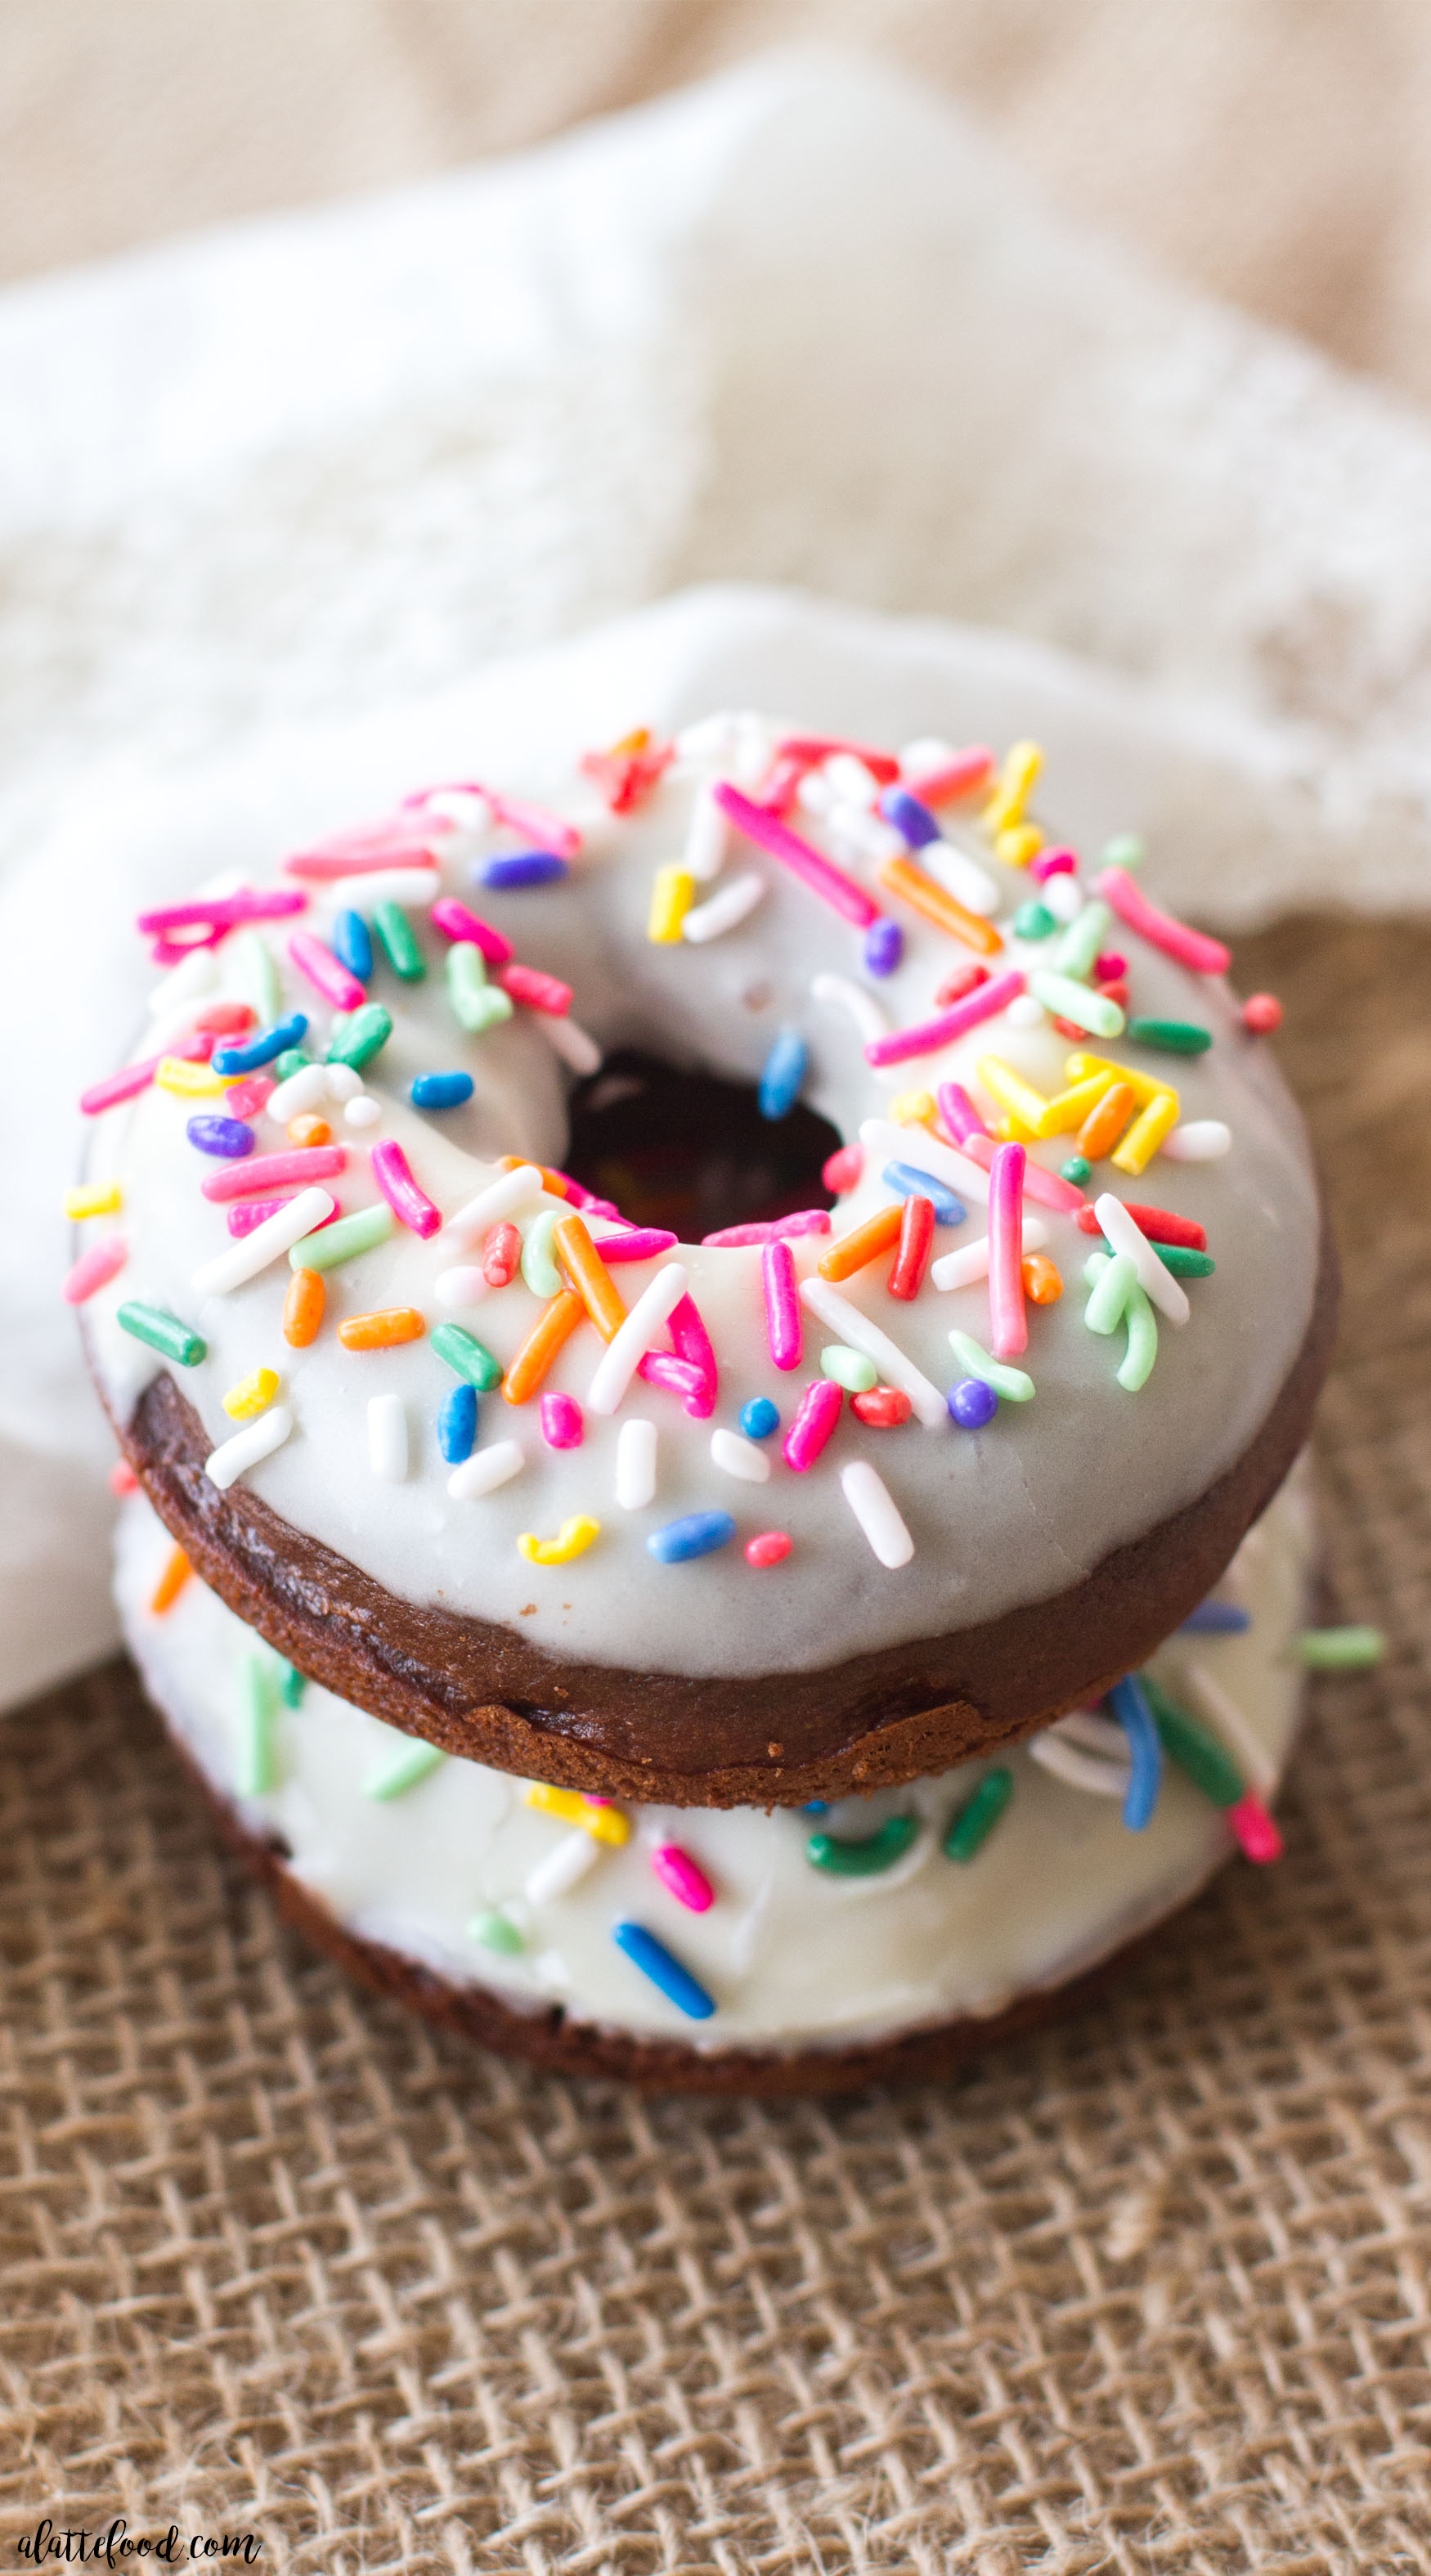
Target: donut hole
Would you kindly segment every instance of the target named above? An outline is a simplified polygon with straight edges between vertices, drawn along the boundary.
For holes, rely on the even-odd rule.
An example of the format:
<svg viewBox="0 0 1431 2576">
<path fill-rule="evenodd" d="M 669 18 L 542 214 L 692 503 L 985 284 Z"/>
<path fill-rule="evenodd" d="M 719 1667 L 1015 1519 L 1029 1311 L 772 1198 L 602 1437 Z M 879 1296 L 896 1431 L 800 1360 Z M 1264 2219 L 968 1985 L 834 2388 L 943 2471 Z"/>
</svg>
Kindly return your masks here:
<svg viewBox="0 0 1431 2576">
<path fill-rule="evenodd" d="M 670 1228 L 686 1243 L 736 1224 L 774 1219 L 804 1208 L 832 1206 L 835 1200 L 821 1179 L 822 1166 L 842 1141 L 832 1124 L 802 1102 L 777 1122 L 761 1116 L 756 1084 L 668 1062 L 643 1050 L 619 1049 L 570 1095 L 566 1169 L 637 1224 Z"/>
</svg>

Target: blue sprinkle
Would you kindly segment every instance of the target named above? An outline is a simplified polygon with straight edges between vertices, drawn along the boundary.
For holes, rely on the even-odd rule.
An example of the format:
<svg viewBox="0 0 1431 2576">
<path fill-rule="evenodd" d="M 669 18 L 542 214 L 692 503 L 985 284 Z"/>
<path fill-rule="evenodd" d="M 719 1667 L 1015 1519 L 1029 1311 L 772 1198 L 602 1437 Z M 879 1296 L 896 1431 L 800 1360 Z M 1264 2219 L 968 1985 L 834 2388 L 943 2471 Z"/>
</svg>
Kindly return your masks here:
<svg viewBox="0 0 1431 2576">
<path fill-rule="evenodd" d="M 443 1400 L 438 1415 L 438 1442 L 444 1460 L 453 1465 L 462 1464 L 471 1454 L 476 1440 L 478 1404 L 476 1391 L 471 1384 L 464 1381 L 453 1386 Z"/>
<path fill-rule="evenodd" d="M 712 1997 L 654 1934 L 635 1922 L 621 1921 L 613 1927 L 613 1940 L 631 1961 L 680 2011 L 695 2021 L 710 2018 L 717 2008 Z"/>
<path fill-rule="evenodd" d="M 955 1422 L 965 1429 L 983 1428 L 997 1412 L 998 1398 L 995 1389 L 982 1380 L 971 1378 L 959 1382 L 949 1393 L 947 1399 L 948 1409 Z"/>
<path fill-rule="evenodd" d="M 411 1087 L 412 1104 L 420 1109 L 439 1110 L 461 1105 L 472 1096 L 474 1085 L 472 1076 L 464 1070 L 424 1074 L 415 1078 Z"/>
<path fill-rule="evenodd" d="M 1237 1606 L 1208 1597 L 1181 1624 L 1181 1632 L 1196 1634 L 1240 1634 L 1248 1630 L 1252 1624 L 1249 1613 Z"/>
<path fill-rule="evenodd" d="M 904 937 L 901 925 L 881 916 L 870 924 L 865 936 L 863 954 L 866 971 L 876 977 L 888 977 L 899 965 L 903 956 Z"/>
<path fill-rule="evenodd" d="M 308 1028 L 308 1018 L 303 1012 L 295 1012 L 283 1020 L 243 1041 L 216 1047 L 211 1060 L 214 1071 L 222 1075 L 241 1075 L 255 1071 L 290 1048 L 299 1045 Z"/>
<path fill-rule="evenodd" d="M 474 863 L 471 873 L 474 882 L 495 889 L 521 889 L 559 881 L 569 874 L 568 862 L 556 853 L 534 849 L 525 852 L 494 857 Z"/>
<path fill-rule="evenodd" d="M 1131 1673 L 1114 1685 L 1108 1696 L 1109 1705 L 1128 1738 L 1132 1769 L 1122 1815 L 1126 1828 L 1141 1832 L 1150 1822 L 1157 1800 L 1162 1772 L 1162 1750 L 1157 1728 L 1140 1681 Z"/>
<path fill-rule="evenodd" d="M 780 1415 L 777 1406 L 767 1397 L 752 1398 L 743 1408 L 739 1418 L 742 1431 L 751 1440 L 760 1440 L 769 1437 L 780 1425 Z"/>
<path fill-rule="evenodd" d="M 350 908 L 338 913 L 331 928 L 330 945 L 352 975 L 365 984 L 373 974 L 373 948 L 368 926 L 361 914 Z"/>
<path fill-rule="evenodd" d="M 941 837 L 939 823 L 929 807 L 907 790 L 896 785 L 892 785 L 884 790 L 879 800 L 879 811 L 901 834 L 910 848 L 919 848 Z"/>
<path fill-rule="evenodd" d="M 829 1802 L 819 1799 L 815 1799 L 805 1803 L 799 1812 L 811 1815 L 823 1815 L 829 1811 Z"/>
<path fill-rule="evenodd" d="M 955 1228 L 966 1220 L 967 1208 L 951 1188 L 921 1167 L 900 1162 L 891 1162 L 885 1166 L 882 1175 L 885 1185 L 901 1196 L 922 1195 L 930 1200 L 934 1208 L 936 1224 Z"/>
<path fill-rule="evenodd" d="M 808 1046 L 795 1030 L 785 1029 L 777 1036 L 766 1058 L 759 1083 L 758 1104 L 761 1115 L 767 1120 L 777 1121 L 787 1116 L 797 1101 L 804 1080 L 808 1062 Z"/>
<path fill-rule="evenodd" d="M 684 1516 L 650 1533 L 646 1541 L 647 1549 L 657 1561 L 666 1564 L 682 1563 L 715 1551 L 728 1544 L 737 1531 L 734 1518 L 724 1511 L 712 1510 Z"/>
<path fill-rule="evenodd" d="M 215 1115 L 195 1115 L 188 1120 L 186 1130 L 188 1141 L 204 1154 L 230 1159 L 237 1159 L 250 1154 L 256 1140 L 253 1128 L 241 1120 Z"/>
</svg>

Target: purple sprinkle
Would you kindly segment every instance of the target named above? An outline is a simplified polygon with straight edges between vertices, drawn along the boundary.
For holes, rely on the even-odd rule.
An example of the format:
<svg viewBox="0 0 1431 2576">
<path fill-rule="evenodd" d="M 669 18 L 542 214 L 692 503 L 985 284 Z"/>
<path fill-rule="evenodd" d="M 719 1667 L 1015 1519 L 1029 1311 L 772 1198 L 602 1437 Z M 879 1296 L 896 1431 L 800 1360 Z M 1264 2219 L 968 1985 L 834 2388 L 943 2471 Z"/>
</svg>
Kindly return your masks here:
<svg viewBox="0 0 1431 2576">
<path fill-rule="evenodd" d="M 955 1422 L 965 1429 L 980 1429 L 992 1419 L 997 1409 L 998 1399 L 995 1390 L 983 1380 L 971 1378 L 959 1382 L 949 1393 L 947 1399 L 949 1412 Z"/>
<path fill-rule="evenodd" d="M 863 954 L 865 970 L 875 977 L 886 977 L 900 965 L 903 951 L 903 932 L 899 924 L 891 919 L 880 917 L 871 924 L 865 936 Z"/>
<path fill-rule="evenodd" d="M 879 797 L 879 811 L 900 833 L 910 848 L 917 849 L 941 837 L 938 820 L 928 806 L 902 786 L 890 785 Z"/>
<path fill-rule="evenodd" d="M 203 1154 L 228 1159 L 238 1159 L 250 1153 L 256 1141 L 253 1129 L 242 1120 L 215 1115 L 203 1114 L 190 1117 L 186 1127 L 187 1140 Z"/>
<path fill-rule="evenodd" d="M 553 852 L 534 849 L 524 852 L 488 858 L 474 863 L 471 874 L 474 882 L 493 889 L 521 889 L 552 883 L 565 878 L 570 872 L 567 860 Z"/>
</svg>

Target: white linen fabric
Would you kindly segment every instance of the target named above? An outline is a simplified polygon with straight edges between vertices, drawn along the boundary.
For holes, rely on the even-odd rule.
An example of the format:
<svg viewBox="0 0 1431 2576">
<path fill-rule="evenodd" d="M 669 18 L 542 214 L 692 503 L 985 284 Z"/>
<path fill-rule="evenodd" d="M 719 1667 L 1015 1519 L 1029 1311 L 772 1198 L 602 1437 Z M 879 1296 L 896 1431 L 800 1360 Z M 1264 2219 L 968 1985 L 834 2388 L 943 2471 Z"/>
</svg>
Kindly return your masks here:
<svg viewBox="0 0 1431 2576">
<path fill-rule="evenodd" d="M 12 1219 L 0 1259 L 11 1363 L 0 1391 L 0 1688 L 15 1700 L 109 1648 L 103 1434 L 55 1288 L 67 1254 L 57 1203 L 77 1150 L 71 1097 L 130 1041 L 144 978 L 128 922 L 140 894 L 278 858 L 284 836 L 331 821 L 334 784 L 351 783 L 351 806 L 505 714 L 515 748 L 536 704 L 624 727 L 649 653 L 677 650 L 737 672 L 745 636 L 762 672 L 748 690 L 815 717 L 823 610 L 711 590 L 525 670 L 498 661 L 695 583 L 744 579 L 1006 629 L 1002 639 L 868 626 L 872 670 L 922 655 L 977 700 L 980 671 L 1011 724 L 1049 719 L 1067 760 L 1101 759 L 1130 821 L 1154 828 L 1159 891 L 1232 926 L 1300 901 L 1424 906 L 1431 884 L 1431 439 L 1416 418 L 1288 341 L 1170 288 L 1057 220 L 955 111 L 868 61 L 801 48 L 496 166 L 355 204 L 241 227 L 0 296 L 0 857 L 11 872 L 0 916 L 13 982 L 4 1035 Z"/>
</svg>

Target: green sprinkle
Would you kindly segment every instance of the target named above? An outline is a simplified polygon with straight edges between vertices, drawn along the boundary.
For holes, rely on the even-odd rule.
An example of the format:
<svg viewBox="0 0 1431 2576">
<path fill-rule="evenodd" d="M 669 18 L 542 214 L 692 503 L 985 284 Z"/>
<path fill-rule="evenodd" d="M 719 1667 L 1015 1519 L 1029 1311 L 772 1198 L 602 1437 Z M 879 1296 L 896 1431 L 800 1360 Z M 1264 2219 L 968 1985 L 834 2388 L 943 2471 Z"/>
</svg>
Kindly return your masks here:
<svg viewBox="0 0 1431 2576">
<path fill-rule="evenodd" d="M 813 1832 L 806 1841 L 806 1856 L 812 1865 L 825 1873 L 845 1877 L 865 1877 L 879 1874 L 893 1866 L 910 1848 L 919 1830 L 918 1816 L 896 1815 L 889 1818 L 866 1838 L 846 1839 L 824 1831 Z"/>
<path fill-rule="evenodd" d="M 1014 915 L 1011 927 L 1015 936 L 1026 941 L 1039 941 L 1049 936 L 1057 926 L 1055 917 L 1041 901 L 1033 900 L 1021 905 Z"/>
<path fill-rule="evenodd" d="M 483 1910 L 473 1917 L 467 1926 L 468 1938 L 491 1951 L 505 1955 L 516 1955 L 525 1948 L 524 1936 L 505 1911 L 498 1908 Z"/>
<path fill-rule="evenodd" d="M 1136 1265 L 1131 1255 L 1123 1253 L 1106 1261 L 1096 1273 L 1084 1315 L 1084 1321 L 1090 1331 L 1105 1336 L 1113 1333 L 1123 1317 L 1130 1291 L 1137 1281 Z M 1084 1274 L 1101 1257 L 1095 1254 L 1091 1257 Z"/>
<path fill-rule="evenodd" d="M 1193 1247 L 1156 1242 L 1154 1248 L 1163 1265 L 1173 1276 L 1199 1278 L 1213 1275 L 1217 1264 L 1211 1255 Z M 1105 1238 L 1100 1238 L 1106 1254 L 1111 1254 L 1111 1247 Z"/>
<path fill-rule="evenodd" d="M 488 1392 L 500 1384 L 503 1372 L 502 1365 L 490 1350 L 465 1328 L 453 1322 L 444 1321 L 433 1328 L 430 1337 L 431 1349 L 478 1392 Z"/>
<path fill-rule="evenodd" d="M 950 1332 L 949 1340 L 956 1357 L 967 1373 L 990 1385 L 1000 1397 L 1013 1402 L 1027 1402 L 1035 1393 L 1034 1382 L 1025 1372 L 992 1358 L 972 1336 L 956 1329 Z"/>
<path fill-rule="evenodd" d="M 968 1800 L 955 1811 L 945 1832 L 942 1848 L 946 1857 L 961 1864 L 972 1860 L 999 1821 L 1013 1796 L 1015 1778 L 1009 1769 L 999 1766 L 986 1773 Z"/>
<path fill-rule="evenodd" d="M 458 1022 L 471 1033 L 477 1034 L 512 1017 L 513 1005 L 505 991 L 488 983 L 481 952 L 472 941 L 457 941 L 448 950 L 447 967 L 449 1003 Z"/>
<path fill-rule="evenodd" d="M 401 905 L 394 900 L 383 900 L 373 908 L 372 924 L 392 970 L 404 981 L 416 981 L 425 977 L 427 969 L 410 922 Z"/>
<path fill-rule="evenodd" d="M 195 1366 L 207 1357 L 207 1343 L 200 1334 L 169 1311 L 142 1301 L 129 1301 L 119 1306 L 116 1319 L 123 1330 L 185 1367 Z"/>
<path fill-rule="evenodd" d="M 1124 1030 L 1125 1014 L 1117 1004 L 1063 974 L 1036 972 L 1028 976 L 1028 990 L 1050 1012 L 1103 1039 L 1117 1038 Z"/>
<path fill-rule="evenodd" d="M 285 1661 L 281 1664 L 279 1685 L 280 1697 L 285 1705 L 294 1709 L 300 1706 L 308 1688 L 308 1678 L 289 1662 Z"/>
<path fill-rule="evenodd" d="M 283 1051 L 275 1060 L 270 1070 L 275 1083 L 282 1082 L 314 1060 L 302 1048 L 294 1047 Z"/>
<path fill-rule="evenodd" d="M 277 1786 L 277 1761 L 273 1727 L 276 1714 L 275 1669 L 269 1658 L 248 1654 L 240 1666 L 239 1742 L 234 1779 L 235 1795 L 258 1798 Z"/>
<path fill-rule="evenodd" d="M 1060 1167 L 1060 1177 L 1074 1186 L 1082 1187 L 1091 1176 L 1092 1167 L 1087 1158 L 1080 1154 L 1074 1153 Z"/>
<path fill-rule="evenodd" d="M 521 1273 L 524 1283 L 537 1297 L 546 1300 L 558 1295 L 566 1284 L 554 1260 L 551 1247 L 554 1228 L 560 1217 L 569 1211 L 547 1209 L 539 1212 L 528 1222 L 523 1235 Z"/>
<path fill-rule="evenodd" d="M 383 1243 L 394 1231 L 394 1216 L 385 1201 L 336 1221 L 303 1238 L 289 1250 L 290 1268 L 326 1271 Z"/>
<path fill-rule="evenodd" d="M 823 1376 L 854 1394 L 867 1392 L 879 1382 L 876 1364 L 867 1356 L 843 1344 L 824 1347 L 820 1355 L 820 1365 Z"/>
<path fill-rule="evenodd" d="M 279 974 L 268 942 L 258 929 L 248 926 L 231 935 L 225 947 L 225 984 L 235 998 L 248 1002 L 256 1013 L 259 1028 L 273 1027 L 284 1014 Z"/>
<path fill-rule="evenodd" d="M 1143 864 L 1146 846 L 1139 835 L 1124 834 L 1115 837 L 1106 844 L 1101 855 L 1101 864 L 1105 866 L 1118 866 L 1133 872 Z"/>
<path fill-rule="evenodd" d="M 389 1801 L 407 1793 L 428 1777 L 447 1757 L 439 1748 L 425 1741 L 408 1741 L 371 1771 L 363 1782 L 363 1795 L 372 1801 Z"/>
<path fill-rule="evenodd" d="M 1199 1025 L 1182 1021 L 1153 1018 L 1133 1018 L 1127 1024 L 1126 1035 L 1129 1041 L 1153 1049 L 1189 1056 L 1204 1053 L 1213 1044 L 1212 1033 Z"/>
<path fill-rule="evenodd" d="M 1218 1739 L 1176 1702 L 1144 1671 L 1140 1676 L 1165 1751 L 1212 1803 L 1222 1808 L 1237 1804 L 1245 1793 L 1245 1783 L 1233 1759 Z"/>
<path fill-rule="evenodd" d="M 1384 1632 L 1369 1626 L 1348 1625 L 1300 1632 L 1294 1640 L 1295 1652 L 1304 1665 L 1313 1670 L 1339 1671 L 1369 1669 L 1380 1662 L 1387 1648 Z"/>
<path fill-rule="evenodd" d="M 1085 904 L 1068 928 L 1057 955 L 1057 971 L 1080 982 L 1087 978 L 1098 955 L 1103 949 L 1112 926 L 1112 915 L 1108 906 L 1100 901 L 1092 901 Z"/>
<path fill-rule="evenodd" d="M 1128 1342 L 1126 1356 L 1116 1373 L 1117 1381 L 1126 1391 L 1138 1391 L 1145 1383 L 1155 1363 L 1158 1346 L 1158 1331 L 1153 1309 L 1143 1289 L 1135 1284 L 1129 1291 L 1123 1319 L 1127 1328 Z"/>
<path fill-rule="evenodd" d="M 391 1036 L 393 1020 L 384 1005 L 368 1002 L 339 1024 L 335 1022 L 326 1057 L 328 1064 L 342 1063 L 360 1072 L 379 1052 Z"/>
</svg>

